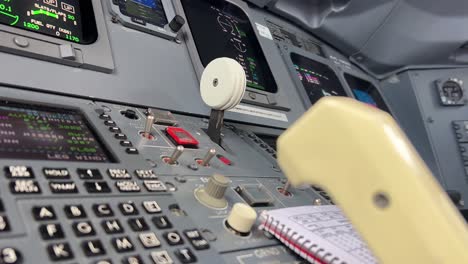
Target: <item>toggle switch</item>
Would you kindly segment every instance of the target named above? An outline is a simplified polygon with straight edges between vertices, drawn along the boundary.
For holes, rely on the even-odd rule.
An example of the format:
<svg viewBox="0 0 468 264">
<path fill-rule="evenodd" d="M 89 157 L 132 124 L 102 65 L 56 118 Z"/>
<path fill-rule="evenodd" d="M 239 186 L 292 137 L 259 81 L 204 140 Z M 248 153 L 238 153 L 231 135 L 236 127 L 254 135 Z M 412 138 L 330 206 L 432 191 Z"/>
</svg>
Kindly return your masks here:
<svg viewBox="0 0 468 264">
<path fill-rule="evenodd" d="M 198 159 L 197 162 L 200 165 L 205 167 L 209 166 L 210 161 L 211 161 L 216 154 L 216 150 L 213 148 L 211 149 L 210 149 L 204 157 L 203 159 Z"/>
<path fill-rule="evenodd" d="M 248 236 L 252 228 L 255 223 L 257 218 L 257 214 L 255 210 L 251 207 L 243 203 L 235 203 L 226 221 L 226 227 L 237 234 L 241 236 Z"/>
<path fill-rule="evenodd" d="M 184 147 L 179 145 L 176 148 L 170 157 L 164 157 L 163 160 L 165 162 L 168 164 L 173 165 L 178 164 L 178 160 L 182 154 L 184 150 Z"/>
<path fill-rule="evenodd" d="M 222 175 L 218 174 L 214 174 L 209 178 L 208 182 L 205 187 L 197 188 L 194 192 L 196 199 L 202 204 L 208 207 L 216 209 L 223 209 L 227 207 L 228 203 L 225 197 L 225 193 L 230 184 L 230 180 L 226 177 Z"/>
<path fill-rule="evenodd" d="M 154 116 L 152 115 L 148 115 L 146 119 L 145 126 L 143 133 L 143 136 L 146 138 L 151 140 L 155 138 L 154 137 L 151 132 L 153 123 L 154 123 Z"/>
</svg>

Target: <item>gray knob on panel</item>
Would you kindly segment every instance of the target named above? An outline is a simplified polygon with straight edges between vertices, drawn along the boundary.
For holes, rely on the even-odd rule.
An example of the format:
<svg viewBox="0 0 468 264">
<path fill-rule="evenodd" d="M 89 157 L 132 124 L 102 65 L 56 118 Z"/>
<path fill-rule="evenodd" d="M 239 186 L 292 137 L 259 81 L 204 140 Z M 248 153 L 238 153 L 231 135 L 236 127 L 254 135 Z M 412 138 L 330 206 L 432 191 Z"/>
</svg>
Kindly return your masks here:
<svg viewBox="0 0 468 264">
<path fill-rule="evenodd" d="M 195 190 L 194 194 L 198 201 L 204 205 L 211 208 L 219 209 L 223 209 L 227 207 L 228 203 L 225 197 L 225 193 L 230 184 L 230 180 L 226 177 L 222 175 L 218 174 L 213 174 L 208 181 L 205 187 L 202 187 Z"/>
</svg>

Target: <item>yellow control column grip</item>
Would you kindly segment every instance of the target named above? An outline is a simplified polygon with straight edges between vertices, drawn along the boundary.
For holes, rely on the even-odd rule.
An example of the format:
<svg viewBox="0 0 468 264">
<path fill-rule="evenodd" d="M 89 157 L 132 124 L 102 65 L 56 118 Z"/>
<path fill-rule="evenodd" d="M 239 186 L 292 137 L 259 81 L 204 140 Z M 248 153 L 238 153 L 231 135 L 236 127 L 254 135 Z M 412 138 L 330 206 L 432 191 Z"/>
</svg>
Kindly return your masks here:
<svg viewBox="0 0 468 264">
<path fill-rule="evenodd" d="M 315 105 L 278 139 L 278 162 L 293 186 L 306 183 L 317 185 L 328 191 L 335 202 L 339 205 L 355 227 L 367 242 L 381 263 L 420 263 L 425 264 L 438 263 L 456 264 L 468 263 L 468 235 L 466 224 L 405 135 L 391 116 L 384 112 L 349 98 L 335 97 L 324 97 Z"/>
</svg>

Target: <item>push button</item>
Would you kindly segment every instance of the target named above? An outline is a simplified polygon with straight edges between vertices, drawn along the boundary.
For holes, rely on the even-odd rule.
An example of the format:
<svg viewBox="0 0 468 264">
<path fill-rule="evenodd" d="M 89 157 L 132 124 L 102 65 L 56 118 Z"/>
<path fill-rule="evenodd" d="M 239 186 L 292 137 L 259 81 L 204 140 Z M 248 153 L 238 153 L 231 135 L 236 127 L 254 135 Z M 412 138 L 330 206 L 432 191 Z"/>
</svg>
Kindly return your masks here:
<svg viewBox="0 0 468 264">
<path fill-rule="evenodd" d="M 89 241 L 83 241 L 81 244 L 82 249 L 86 256 L 91 257 L 95 256 L 104 255 L 106 252 L 102 243 L 98 240 L 91 240 Z"/>
<path fill-rule="evenodd" d="M 193 254 L 189 248 L 183 248 L 181 249 L 177 249 L 174 253 L 179 260 L 181 262 L 185 264 L 186 263 L 194 263 L 198 260 L 197 259 L 194 254 Z"/>
<path fill-rule="evenodd" d="M 18 264 L 22 263 L 22 255 L 17 249 L 9 247 L 5 248 L 2 248 L 0 251 L 0 263 L 7 264 Z"/>
<path fill-rule="evenodd" d="M 76 236 L 81 237 L 86 236 L 90 236 L 95 235 L 95 232 L 91 222 L 87 221 L 82 221 L 84 222 L 77 222 L 72 224 L 72 227 Z"/>
<path fill-rule="evenodd" d="M 137 177 L 143 180 L 148 179 L 156 179 L 158 178 L 155 174 L 153 170 L 148 170 L 138 169 L 140 170 L 135 170 L 135 173 Z"/>
<path fill-rule="evenodd" d="M 163 234 L 163 236 L 169 245 L 173 246 L 176 245 L 180 245 L 184 243 L 181 236 L 180 236 L 178 232 L 174 231 L 170 232 L 167 232 Z"/>
<path fill-rule="evenodd" d="M 4 171 L 7 178 L 18 179 L 30 178 L 34 178 L 34 175 L 31 167 L 21 166 L 6 166 L 8 167 L 4 167 Z"/>
<path fill-rule="evenodd" d="M 128 220 L 128 223 L 131 229 L 136 232 L 146 231 L 150 228 L 149 227 L 144 218 L 132 218 Z"/>
<path fill-rule="evenodd" d="M 137 208 L 136 205 L 132 202 L 126 202 L 124 203 L 120 203 L 118 206 L 123 215 L 136 215 L 139 213 Z"/>
<path fill-rule="evenodd" d="M 127 138 L 127 136 L 125 134 L 121 133 L 117 133 L 113 136 L 117 139 L 122 140 L 126 140 Z"/>
<path fill-rule="evenodd" d="M 109 127 L 109 131 L 115 133 L 121 133 L 121 129 L 117 127 L 113 126 L 114 127 Z"/>
<path fill-rule="evenodd" d="M 73 193 L 78 193 L 78 190 L 76 185 L 74 182 L 70 181 L 62 182 L 64 181 L 52 181 L 50 182 L 49 183 L 49 187 L 52 193 L 62 194 Z"/>
<path fill-rule="evenodd" d="M 62 227 L 61 228 L 60 224 L 44 224 L 39 227 L 39 231 L 41 235 L 42 239 L 47 240 L 59 239 L 64 238 L 64 233 Z"/>
<path fill-rule="evenodd" d="M 37 181 L 29 180 L 18 180 L 10 182 L 10 189 L 13 194 L 40 194 L 41 190 L 38 182 Z"/>
<path fill-rule="evenodd" d="M 39 221 L 52 220 L 56 219 L 56 214 L 52 206 L 36 206 L 32 208 L 32 213 L 35 220 Z"/>
<path fill-rule="evenodd" d="M 107 114 L 101 114 L 99 117 L 100 119 L 105 120 L 111 120 L 111 116 Z"/>
<path fill-rule="evenodd" d="M 145 210 L 148 214 L 153 214 L 162 212 L 162 211 L 159 205 L 156 201 L 144 201 L 143 204 L 143 206 Z"/>
<path fill-rule="evenodd" d="M 199 231 L 195 229 L 193 230 L 185 230 L 184 233 L 186 237 L 190 240 L 194 239 L 198 239 L 202 238 L 202 237 Z"/>
<path fill-rule="evenodd" d="M 124 231 L 119 221 L 120 220 L 114 219 L 112 220 L 106 220 L 101 223 L 103 224 L 101 224 L 104 230 L 107 234 L 112 234 L 123 233 Z"/>
<path fill-rule="evenodd" d="M 67 243 L 55 243 L 57 244 L 52 244 L 47 247 L 48 254 L 51 260 L 54 261 L 60 261 L 72 259 L 74 256 L 69 244 Z"/>
<path fill-rule="evenodd" d="M 43 172 L 44 176 L 48 179 L 68 179 L 70 178 L 70 174 L 68 170 L 65 168 L 43 168 Z"/>
<path fill-rule="evenodd" d="M 3 232 L 10 231 L 10 225 L 8 220 L 6 216 L 0 216 L 0 232 Z"/>
<path fill-rule="evenodd" d="M 200 239 L 196 239 L 190 240 L 190 242 L 195 249 L 198 250 L 205 250 L 210 248 L 208 241 L 202 238 Z"/>
<path fill-rule="evenodd" d="M 142 264 L 144 263 L 140 256 L 130 256 L 128 257 L 124 257 L 122 260 L 122 264 Z"/>
<path fill-rule="evenodd" d="M 132 147 L 133 145 L 131 141 L 126 140 L 122 140 L 121 142 L 120 140 L 120 145 L 126 147 Z"/>
<path fill-rule="evenodd" d="M 71 219 L 86 218 L 87 216 L 87 215 L 82 205 L 66 205 L 64 208 L 64 210 L 68 218 Z"/>
<path fill-rule="evenodd" d="M 155 225 L 158 229 L 167 229 L 172 228 L 172 224 L 171 223 L 166 216 L 155 216 L 157 217 L 153 217 L 152 220 Z"/>
<path fill-rule="evenodd" d="M 196 147 L 199 143 L 191 134 L 184 129 L 179 127 L 168 127 L 167 129 L 166 127 L 166 132 L 169 136 L 176 144 L 177 145 L 181 145 L 185 147 Z"/>
<path fill-rule="evenodd" d="M 103 178 L 102 175 L 98 169 L 77 169 L 77 172 L 80 178 L 80 179 L 87 180 L 92 180 L 101 179 Z"/>
<path fill-rule="evenodd" d="M 143 233 L 139 234 L 139 239 L 143 246 L 148 249 L 148 248 L 152 248 L 159 247 L 161 244 L 155 233 L 151 232 L 147 232 L 149 233 Z"/>
<path fill-rule="evenodd" d="M 111 127 L 115 127 L 116 126 L 116 122 L 111 120 L 107 120 L 103 122 L 105 123 L 104 124 L 107 126 Z"/>
<path fill-rule="evenodd" d="M 131 176 L 126 169 L 108 169 L 107 172 L 110 178 L 113 179 L 131 179 Z"/>
<path fill-rule="evenodd" d="M 137 154 L 139 153 L 138 149 L 134 148 L 127 148 L 126 151 L 127 154 Z"/>
<path fill-rule="evenodd" d="M 151 257 L 154 263 L 155 264 L 172 264 L 174 263 L 167 251 L 163 250 L 164 251 L 155 251 L 151 252 Z"/>
<path fill-rule="evenodd" d="M 92 207 L 95 214 L 99 217 L 109 217 L 114 215 L 114 214 L 109 204 L 94 204 Z"/>
<path fill-rule="evenodd" d="M 132 243 L 128 237 L 120 237 L 112 239 L 112 243 L 116 251 L 120 253 L 122 252 L 126 252 L 133 251 L 134 247 Z"/>
<path fill-rule="evenodd" d="M 88 193 L 110 193 L 111 191 L 111 190 L 108 184 L 104 181 L 99 181 L 97 182 L 85 182 L 84 185 Z"/>
<path fill-rule="evenodd" d="M 138 185 L 136 181 L 117 181 L 115 184 L 117 188 L 120 192 L 140 192 L 141 190 L 140 186 Z"/>
<path fill-rule="evenodd" d="M 165 186 L 163 182 L 156 180 L 145 180 L 144 183 L 144 185 L 149 192 L 165 192 L 167 191 L 167 187 Z"/>
<path fill-rule="evenodd" d="M 113 119 L 109 116 L 111 115 L 106 114 L 100 114 L 99 117 L 100 119 L 105 120 L 110 120 Z"/>
</svg>

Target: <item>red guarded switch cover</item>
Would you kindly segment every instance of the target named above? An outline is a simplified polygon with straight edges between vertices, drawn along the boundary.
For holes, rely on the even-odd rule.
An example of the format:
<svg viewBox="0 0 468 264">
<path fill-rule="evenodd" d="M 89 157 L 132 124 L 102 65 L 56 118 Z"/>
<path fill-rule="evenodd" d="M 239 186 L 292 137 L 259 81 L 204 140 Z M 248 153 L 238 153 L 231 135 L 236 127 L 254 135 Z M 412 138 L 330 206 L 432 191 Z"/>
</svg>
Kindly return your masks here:
<svg viewBox="0 0 468 264">
<path fill-rule="evenodd" d="M 188 146 L 196 147 L 199 143 L 191 134 L 184 129 L 179 127 L 168 127 L 167 129 L 166 127 L 166 132 L 174 141 L 177 145 Z"/>
</svg>

